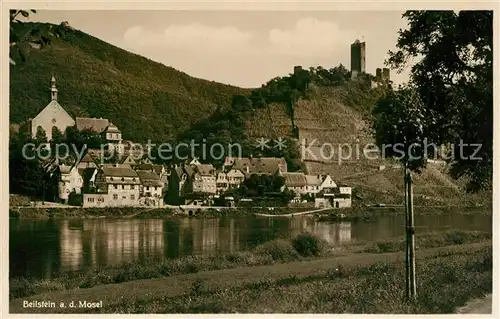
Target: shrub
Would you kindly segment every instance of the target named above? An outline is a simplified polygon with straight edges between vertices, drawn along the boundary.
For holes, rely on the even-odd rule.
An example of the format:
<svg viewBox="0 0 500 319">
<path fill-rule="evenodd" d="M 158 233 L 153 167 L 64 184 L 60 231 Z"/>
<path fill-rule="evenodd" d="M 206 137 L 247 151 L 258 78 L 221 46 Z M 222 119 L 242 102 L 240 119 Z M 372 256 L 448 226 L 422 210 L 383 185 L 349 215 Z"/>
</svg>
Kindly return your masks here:
<svg viewBox="0 0 500 319">
<path fill-rule="evenodd" d="M 292 244 L 296 251 L 301 255 L 306 257 L 309 256 L 317 256 L 321 255 L 324 251 L 326 247 L 326 243 L 321 239 L 309 233 L 304 233 L 299 235 L 292 240 Z"/>
<path fill-rule="evenodd" d="M 293 245 L 288 241 L 280 239 L 270 241 L 258 246 L 254 250 L 256 254 L 263 255 L 269 255 L 275 261 L 285 261 L 296 260 L 300 257 L 298 252 L 295 250 Z"/>
</svg>

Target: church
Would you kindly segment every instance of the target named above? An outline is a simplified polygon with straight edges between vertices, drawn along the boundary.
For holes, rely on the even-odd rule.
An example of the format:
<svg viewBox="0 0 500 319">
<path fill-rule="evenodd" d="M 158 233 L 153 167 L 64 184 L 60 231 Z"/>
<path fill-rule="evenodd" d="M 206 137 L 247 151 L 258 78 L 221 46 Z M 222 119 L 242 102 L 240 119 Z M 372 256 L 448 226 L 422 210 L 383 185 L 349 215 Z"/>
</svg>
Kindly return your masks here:
<svg viewBox="0 0 500 319">
<path fill-rule="evenodd" d="M 57 101 L 57 97 L 58 91 L 56 87 L 56 81 L 54 75 L 53 75 L 50 82 L 50 103 L 34 118 L 28 120 L 25 124 L 28 131 L 35 137 L 39 128 L 43 129 L 45 131 L 48 141 L 51 140 L 55 128 L 59 129 L 61 132 L 65 132 L 67 127 L 71 127 L 75 125 L 75 121 L 64 109 Z"/>
<path fill-rule="evenodd" d="M 121 133 L 117 126 L 112 123 L 107 119 L 99 118 L 92 118 L 76 117 L 76 120 L 71 117 L 62 106 L 58 103 L 57 98 L 58 90 L 56 86 L 56 80 L 53 74 L 50 81 L 50 102 L 36 117 L 25 122 L 22 126 L 25 131 L 30 132 L 33 137 L 36 137 L 37 132 L 40 128 L 45 131 L 48 141 L 50 141 L 56 128 L 63 133 L 65 132 L 67 128 L 75 126 L 79 131 L 88 130 L 98 134 L 102 134 L 103 136 L 108 142 L 118 146 L 122 141 Z"/>
</svg>

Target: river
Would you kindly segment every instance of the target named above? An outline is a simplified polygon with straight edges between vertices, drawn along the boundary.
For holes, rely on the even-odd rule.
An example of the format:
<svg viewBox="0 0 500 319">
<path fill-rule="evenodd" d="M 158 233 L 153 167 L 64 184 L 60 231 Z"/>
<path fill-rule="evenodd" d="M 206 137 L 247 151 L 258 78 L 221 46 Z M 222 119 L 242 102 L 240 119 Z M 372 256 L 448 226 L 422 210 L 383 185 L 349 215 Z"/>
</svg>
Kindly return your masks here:
<svg viewBox="0 0 500 319">
<path fill-rule="evenodd" d="M 339 245 L 355 241 L 377 241 L 402 236 L 404 232 L 404 216 L 384 216 L 368 222 L 364 221 L 332 223 L 328 222 L 318 222 L 307 216 L 291 218 L 274 218 L 245 216 L 204 219 L 186 218 L 164 220 L 156 219 L 95 219 L 73 220 L 10 220 L 10 277 L 25 277 L 50 278 L 57 273 L 82 271 L 93 266 L 115 265 L 138 260 L 172 258 L 189 255 L 210 255 L 248 249 L 271 239 L 292 237 L 304 231 L 313 233 L 323 238 L 333 245 Z M 456 229 L 467 230 L 492 231 L 492 216 L 481 215 L 430 215 L 416 216 L 417 238 L 419 233 Z"/>
</svg>

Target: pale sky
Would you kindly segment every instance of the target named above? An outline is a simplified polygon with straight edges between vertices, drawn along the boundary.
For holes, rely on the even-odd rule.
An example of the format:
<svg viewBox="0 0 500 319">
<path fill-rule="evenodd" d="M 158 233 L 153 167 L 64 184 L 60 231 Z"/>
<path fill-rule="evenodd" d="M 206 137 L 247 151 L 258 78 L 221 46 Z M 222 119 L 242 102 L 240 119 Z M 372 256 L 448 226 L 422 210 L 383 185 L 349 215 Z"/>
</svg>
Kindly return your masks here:
<svg viewBox="0 0 500 319">
<path fill-rule="evenodd" d="M 402 12 L 394 11 L 330 11 L 324 12 L 250 11 L 88 11 L 53 11 L 40 11 L 29 19 L 36 21 L 52 22 L 58 24 L 66 20 L 73 27 L 129 51 L 139 54 L 197 77 L 242 87 L 257 87 L 274 77 L 287 75 L 293 71 L 293 65 L 333 67 L 341 63 L 350 68 L 350 44 L 358 37 L 366 42 L 366 70 L 374 74 L 376 68 L 381 67 L 389 49 L 395 49 L 398 29 L 406 27 L 406 21 L 401 18 Z M 408 80 L 408 70 L 401 74 L 391 71 L 391 79 L 397 84 Z"/>
</svg>

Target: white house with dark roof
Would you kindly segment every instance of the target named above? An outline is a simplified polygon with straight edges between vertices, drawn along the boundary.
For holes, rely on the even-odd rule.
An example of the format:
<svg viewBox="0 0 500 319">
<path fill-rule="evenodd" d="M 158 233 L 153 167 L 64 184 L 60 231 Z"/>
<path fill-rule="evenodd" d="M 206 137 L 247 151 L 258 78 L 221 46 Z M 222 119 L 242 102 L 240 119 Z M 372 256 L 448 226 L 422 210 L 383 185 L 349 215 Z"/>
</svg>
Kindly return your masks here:
<svg viewBox="0 0 500 319">
<path fill-rule="evenodd" d="M 55 128 L 64 133 L 67 128 L 75 125 L 75 121 L 72 118 L 57 101 L 57 97 L 58 91 L 56 87 L 56 80 L 53 74 L 50 83 L 50 103 L 45 108 L 40 111 L 37 116 L 24 122 L 21 126 L 21 130 L 31 133 L 32 136 L 35 137 L 39 128 L 44 129 L 48 141 L 52 140 L 52 135 Z"/>
<path fill-rule="evenodd" d="M 97 173 L 95 179 L 95 183 L 96 189 L 94 193 L 90 194 L 84 194 L 83 203 L 83 207 L 94 207 L 99 206 L 103 207 L 114 206 L 139 206 L 140 188 L 141 183 L 137 173 L 128 165 L 108 164 L 104 164 Z"/>
<path fill-rule="evenodd" d="M 83 186 L 83 178 L 79 170 L 76 165 L 68 165 L 62 164 L 58 166 L 59 174 L 58 191 L 59 189 L 59 197 L 63 202 L 67 202 L 71 193 L 80 194 Z"/>
<path fill-rule="evenodd" d="M 163 188 L 164 186 L 159 177 L 157 173 L 153 170 L 138 170 L 137 173 L 139 177 L 141 183 L 140 190 L 140 204 L 148 206 L 163 206 Z"/>
<path fill-rule="evenodd" d="M 194 174 L 191 175 L 191 184 L 192 188 L 191 189 L 193 193 L 216 194 L 217 188 L 217 184 L 216 171 L 212 164 L 200 164 L 198 165 L 192 165 L 191 167 L 193 170 Z"/>
</svg>

